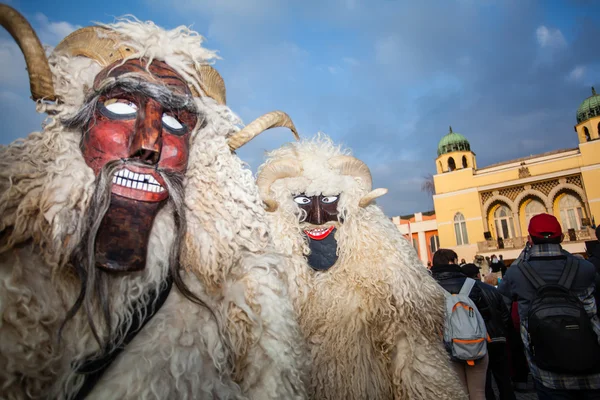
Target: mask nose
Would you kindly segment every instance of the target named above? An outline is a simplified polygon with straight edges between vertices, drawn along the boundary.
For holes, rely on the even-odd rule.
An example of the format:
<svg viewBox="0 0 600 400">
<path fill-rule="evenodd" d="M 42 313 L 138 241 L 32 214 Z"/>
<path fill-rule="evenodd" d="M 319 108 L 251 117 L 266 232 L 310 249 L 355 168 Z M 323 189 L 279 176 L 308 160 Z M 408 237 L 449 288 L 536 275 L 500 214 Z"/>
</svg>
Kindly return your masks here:
<svg viewBox="0 0 600 400">
<path fill-rule="evenodd" d="M 313 198 L 314 212 L 314 224 L 319 225 L 323 224 L 324 220 L 323 215 L 323 210 L 321 206 L 321 201 L 320 196 L 316 196 Z"/>
<path fill-rule="evenodd" d="M 130 148 L 130 158 L 137 160 L 149 165 L 155 165 L 159 163 L 162 147 L 162 107 L 155 101 L 150 99 L 138 114 L 138 118 L 136 122 L 135 133 Z"/>
</svg>

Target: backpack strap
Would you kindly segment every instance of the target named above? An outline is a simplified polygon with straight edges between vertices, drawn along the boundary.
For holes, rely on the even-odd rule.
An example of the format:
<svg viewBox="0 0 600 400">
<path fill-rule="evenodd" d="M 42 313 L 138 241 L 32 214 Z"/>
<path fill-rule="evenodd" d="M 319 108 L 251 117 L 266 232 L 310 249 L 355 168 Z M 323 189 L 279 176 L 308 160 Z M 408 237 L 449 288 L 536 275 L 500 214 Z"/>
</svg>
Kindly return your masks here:
<svg viewBox="0 0 600 400">
<path fill-rule="evenodd" d="M 568 257 L 567 260 L 566 265 L 560 278 L 558 284 L 565 287 L 568 290 L 570 290 L 577 272 L 578 272 L 579 264 L 578 260 L 573 257 Z"/>
<path fill-rule="evenodd" d="M 529 282 L 531 283 L 536 291 L 540 287 L 546 285 L 546 283 L 533 268 L 528 261 L 523 260 L 519 263 L 520 269 Z"/>
<path fill-rule="evenodd" d="M 144 303 L 143 299 L 137 300 L 136 309 L 142 308 L 144 313 L 134 312 L 132 316 L 132 322 L 128 327 L 126 323 L 122 324 L 125 335 L 121 345 L 112 349 L 110 352 L 104 353 L 97 356 L 91 356 L 75 371 L 79 374 L 83 374 L 84 378 L 83 384 L 72 399 L 77 400 L 81 400 L 85 399 L 102 377 L 104 373 L 118 356 L 160 309 L 166 301 L 170 293 L 174 281 L 169 273 L 166 280 L 166 285 L 162 285 L 158 290 L 158 298 L 154 301 L 156 291 L 151 294 Z"/>
<path fill-rule="evenodd" d="M 475 280 L 471 278 L 466 278 L 463 284 L 459 293 L 459 294 L 469 296 L 470 293 L 475 284 Z"/>
</svg>

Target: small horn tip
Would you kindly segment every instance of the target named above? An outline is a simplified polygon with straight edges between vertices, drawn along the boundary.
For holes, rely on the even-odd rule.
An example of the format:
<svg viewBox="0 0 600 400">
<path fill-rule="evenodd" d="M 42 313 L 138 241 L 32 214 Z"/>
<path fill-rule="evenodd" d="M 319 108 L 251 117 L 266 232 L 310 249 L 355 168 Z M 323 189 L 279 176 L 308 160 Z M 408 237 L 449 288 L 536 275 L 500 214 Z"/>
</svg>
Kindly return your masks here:
<svg viewBox="0 0 600 400">
<path fill-rule="evenodd" d="M 272 200 L 265 200 L 264 202 L 266 206 L 266 211 L 269 212 L 273 212 L 277 210 L 278 208 L 278 204 L 276 201 Z"/>
<path fill-rule="evenodd" d="M 370 192 L 363 197 L 359 202 L 359 206 L 363 208 L 369 205 L 373 200 L 386 194 L 387 194 L 388 190 L 387 188 L 379 188 Z"/>
<path fill-rule="evenodd" d="M 297 128 L 292 128 L 294 129 L 291 129 L 295 139 L 297 140 L 295 141 L 300 141 L 300 137 L 296 129 Z"/>
</svg>

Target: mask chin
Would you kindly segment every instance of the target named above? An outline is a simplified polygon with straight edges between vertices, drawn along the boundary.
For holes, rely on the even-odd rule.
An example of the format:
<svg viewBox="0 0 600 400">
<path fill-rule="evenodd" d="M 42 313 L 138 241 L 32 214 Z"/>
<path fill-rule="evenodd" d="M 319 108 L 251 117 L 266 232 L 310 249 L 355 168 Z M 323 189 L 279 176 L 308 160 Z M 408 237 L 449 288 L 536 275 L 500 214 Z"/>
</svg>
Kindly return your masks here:
<svg viewBox="0 0 600 400">
<path fill-rule="evenodd" d="M 104 270 L 116 272 L 130 272 L 143 270 L 146 264 L 149 236 L 156 216 L 159 211 L 166 201 L 156 202 L 146 202 L 136 201 L 112 194 L 109 208 L 100 225 L 95 242 L 95 258 L 97 267 Z"/>
<path fill-rule="evenodd" d="M 337 253 L 337 242 L 335 238 L 335 233 L 337 229 L 333 226 L 329 225 L 319 229 L 325 229 L 329 232 L 320 239 L 313 239 L 305 229 L 305 232 L 310 250 L 310 254 L 306 258 L 310 267 L 318 271 L 325 271 L 332 267 L 336 262 L 338 258 Z"/>
</svg>

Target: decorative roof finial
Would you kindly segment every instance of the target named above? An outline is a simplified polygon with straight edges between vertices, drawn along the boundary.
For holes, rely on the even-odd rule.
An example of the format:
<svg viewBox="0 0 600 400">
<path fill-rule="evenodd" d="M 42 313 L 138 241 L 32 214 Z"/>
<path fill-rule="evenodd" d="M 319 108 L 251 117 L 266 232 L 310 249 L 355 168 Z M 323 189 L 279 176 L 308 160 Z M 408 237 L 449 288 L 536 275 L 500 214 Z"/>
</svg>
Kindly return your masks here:
<svg viewBox="0 0 600 400">
<path fill-rule="evenodd" d="M 593 96 L 597 95 L 596 91 L 594 87 L 592 87 L 592 94 Z"/>
<path fill-rule="evenodd" d="M 449 128 L 449 133 L 453 133 L 452 127 L 450 125 Z"/>
</svg>

